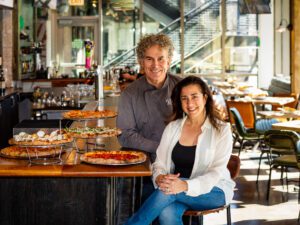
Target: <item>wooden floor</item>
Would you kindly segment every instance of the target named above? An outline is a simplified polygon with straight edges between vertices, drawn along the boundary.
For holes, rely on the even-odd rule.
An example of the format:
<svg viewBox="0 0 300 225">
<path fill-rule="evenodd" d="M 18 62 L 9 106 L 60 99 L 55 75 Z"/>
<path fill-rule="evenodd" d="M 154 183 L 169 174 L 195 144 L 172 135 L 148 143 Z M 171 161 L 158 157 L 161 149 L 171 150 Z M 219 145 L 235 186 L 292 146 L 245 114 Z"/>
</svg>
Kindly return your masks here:
<svg viewBox="0 0 300 225">
<path fill-rule="evenodd" d="M 260 152 L 256 150 L 249 149 L 242 152 L 240 157 L 241 159 L 241 168 L 239 177 L 236 180 L 236 186 L 233 203 L 231 205 L 231 209 L 232 225 L 298 225 L 297 220 L 300 207 L 298 203 L 298 183 L 289 183 L 289 193 L 287 193 L 286 184 L 283 188 L 280 181 L 280 171 L 273 170 L 272 175 L 272 179 L 270 197 L 269 201 L 266 200 L 266 196 L 269 168 L 269 167 L 265 158 L 262 164 L 261 175 L 260 174 L 258 185 L 256 185 L 256 177 Z M 226 224 L 226 211 L 224 211 L 204 216 L 204 225 L 222 225 Z M 288 177 L 291 178 L 298 179 L 298 172 L 295 170 L 289 173 Z M 126 219 L 127 215 L 121 215 L 121 219 L 118 224 L 123 224 Z M 128 203 L 129 199 L 124 200 L 126 206 Z M 124 204 L 121 208 L 125 210 Z M 236 154 L 237 150 L 232 152 Z M 129 196 L 129 194 L 124 195 L 122 196 Z"/>
<path fill-rule="evenodd" d="M 297 183 L 289 183 L 289 192 L 288 194 L 286 184 L 283 188 L 280 181 L 280 171 L 276 171 L 272 172 L 272 179 L 270 197 L 269 201 L 266 200 L 266 196 L 269 168 L 265 159 L 262 165 L 261 175 L 259 179 L 258 185 L 256 185 L 256 176 L 258 165 L 259 150 L 248 150 L 242 152 L 240 157 L 241 159 L 241 168 L 240 175 L 236 180 L 237 183 L 231 212 L 233 225 L 259 225 L 263 224 L 272 225 L 296 225 L 298 224 L 297 220 L 300 207 L 298 203 L 298 189 L 299 187 Z M 217 225 L 226 224 L 226 211 L 218 213 L 204 216 L 204 225 Z M 295 170 L 289 172 L 288 177 L 298 180 L 298 172 Z"/>
</svg>

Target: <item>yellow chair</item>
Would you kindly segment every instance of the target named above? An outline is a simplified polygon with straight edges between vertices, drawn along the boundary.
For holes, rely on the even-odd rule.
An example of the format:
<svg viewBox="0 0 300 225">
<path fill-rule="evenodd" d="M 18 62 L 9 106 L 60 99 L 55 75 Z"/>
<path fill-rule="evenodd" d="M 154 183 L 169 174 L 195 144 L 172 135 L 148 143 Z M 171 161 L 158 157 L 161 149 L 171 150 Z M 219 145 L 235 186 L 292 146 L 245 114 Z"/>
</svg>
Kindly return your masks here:
<svg viewBox="0 0 300 225">
<path fill-rule="evenodd" d="M 232 114 L 231 114 L 229 109 L 232 108 L 236 108 L 239 112 L 241 116 L 243 121 L 246 128 L 254 129 L 255 127 L 256 115 L 255 108 L 252 102 L 239 102 L 231 100 L 227 100 L 226 103 L 228 113 L 228 117 L 230 121 L 231 124 L 234 124 L 234 119 Z"/>
</svg>

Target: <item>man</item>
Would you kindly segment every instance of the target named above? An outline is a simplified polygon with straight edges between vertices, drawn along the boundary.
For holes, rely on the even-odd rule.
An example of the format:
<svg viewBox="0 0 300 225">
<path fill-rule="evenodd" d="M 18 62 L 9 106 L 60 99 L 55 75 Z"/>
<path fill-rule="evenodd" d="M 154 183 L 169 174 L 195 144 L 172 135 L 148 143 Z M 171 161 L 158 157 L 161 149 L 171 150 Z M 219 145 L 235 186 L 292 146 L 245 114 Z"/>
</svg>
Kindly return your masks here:
<svg viewBox="0 0 300 225">
<path fill-rule="evenodd" d="M 170 97 L 173 88 L 180 78 L 168 73 L 173 54 L 174 47 L 169 37 L 163 34 L 152 34 L 142 38 L 138 44 L 137 49 L 137 57 L 141 68 L 144 72 L 144 76 L 140 78 L 127 87 L 121 96 L 118 108 L 117 127 L 121 129 L 123 133 L 117 138 L 123 147 L 139 149 L 150 153 L 153 161 L 155 158 L 155 153 L 158 146 L 167 121 L 172 112 L 172 105 Z"/>
</svg>

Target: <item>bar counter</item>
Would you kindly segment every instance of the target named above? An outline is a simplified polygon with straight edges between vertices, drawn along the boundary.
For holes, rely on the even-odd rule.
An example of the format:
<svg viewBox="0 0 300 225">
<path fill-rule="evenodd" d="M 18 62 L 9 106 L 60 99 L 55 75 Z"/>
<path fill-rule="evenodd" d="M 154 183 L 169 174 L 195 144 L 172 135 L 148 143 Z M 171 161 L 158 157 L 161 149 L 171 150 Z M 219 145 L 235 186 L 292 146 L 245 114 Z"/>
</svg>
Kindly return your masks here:
<svg viewBox="0 0 300 225">
<path fill-rule="evenodd" d="M 126 218 L 131 215 L 134 205 L 128 196 L 134 195 L 135 190 L 133 189 L 136 177 L 151 176 L 151 172 L 149 159 L 145 162 L 140 164 L 123 166 L 108 166 L 92 165 L 80 162 L 80 155 L 74 148 L 70 148 L 62 155 L 63 165 L 29 165 L 28 160 L 19 160 L 0 157 L 0 225 L 4 224 L 57 225 L 63 224 L 82 225 L 106 224 L 111 225 L 119 224 L 120 216 Z M 84 110 L 90 110 L 98 108 L 112 109 L 116 110 L 118 97 L 107 97 L 99 104 L 95 101 L 87 104 Z M 98 144 L 105 145 L 103 148 L 116 150 L 121 148 L 116 137 L 112 138 L 104 138 L 95 140 Z M 115 126 L 115 117 L 103 120 L 92 120 L 84 123 L 88 126 Z M 86 142 L 83 138 L 77 141 L 77 146 L 81 149 L 86 147 Z M 127 193 L 121 199 L 117 199 L 118 193 L 122 191 Z M 121 201 L 125 201 L 130 208 L 120 207 Z M 72 127 L 77 126 L 79 122 L 74 121 Z M 116 213 L 118 208 L 121 210 L 119 216 Z"/>
<path fill-rule="evenodd" d="M 21 89 L 10 88 L 6 88 L 5 93 L 4 95 L 0 95 L 0 101 L 4 100 L 4 99 L 9 97 L 15 94 L 19 94 L 21 91 Z"/>
<path fill-rule="evenodd" d="M 23 79 L 22 82 L 27 83 L 41 83 L 48 82 L 52 84 L 52 87 L 64 87 L 68 85 L 66 84 L 93 84 L 94 80 L 93 78 L 53 78 L 49 79 Z"/>
</svg>

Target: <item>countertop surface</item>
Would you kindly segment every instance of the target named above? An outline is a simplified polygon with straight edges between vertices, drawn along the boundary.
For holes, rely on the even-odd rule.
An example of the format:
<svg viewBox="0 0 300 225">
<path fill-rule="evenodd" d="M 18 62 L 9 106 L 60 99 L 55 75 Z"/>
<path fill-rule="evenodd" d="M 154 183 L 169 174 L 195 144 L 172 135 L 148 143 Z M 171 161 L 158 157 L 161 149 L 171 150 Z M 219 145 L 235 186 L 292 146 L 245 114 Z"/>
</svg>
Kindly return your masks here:
<svg viewBox="0 0 300 225">
<path fill-rule="evenodd" d="M 80 139 L 76 139 L 76 146 L 74 143 L 69 145 L 69 147 L 64 148 L 64 152 L 61 157 L 62 163 L 58 165 L 38 165 L 30 164 L 28 159 L 16 159 L 0 157 L 0 176 L 5 177 L 9 176 L 18 177 L 122 177 L 145 176 L 151 176 L 151 171 L 149 158 L 143 163 L 132 165 L 115 166 L 93 165 L 81 162 L 80 158 L 81 154 L 80 152 L 88 151 L 96 146 L 96 148 L 108 150 L 120 150 L 121 148 L 116 137 L 110 138 Z M 85 110 L 106 109 L 117 110 L 118 97 L 107 97 L 99 102 L 95 101 L 88 102 L 84 109 Z M 81 126 L 108 126 L 115 127 L 115 118 L 111 118 L 107 119 L 103 119 L 86 121 L 75 121 L 72 123 L 72 127 Z"/>
<path fill-rule="evenodd" d="M 6 88 L 5 93 L 4 95 L 0 95 L 0 101 L 11 96 L 12 95 L 16 93 L 19 93 L 23 91 L 20 89 L 10 88 Z"/>
</svg>

